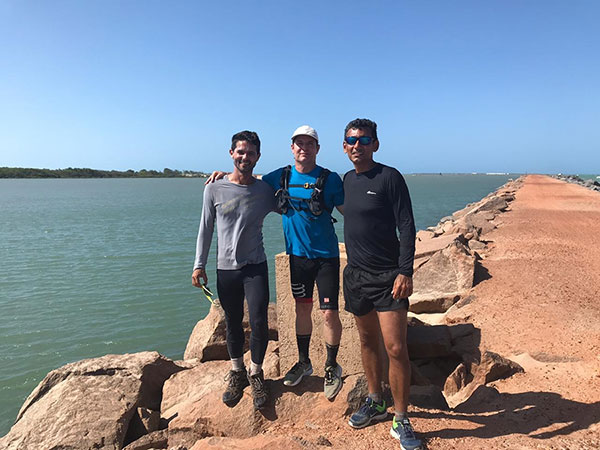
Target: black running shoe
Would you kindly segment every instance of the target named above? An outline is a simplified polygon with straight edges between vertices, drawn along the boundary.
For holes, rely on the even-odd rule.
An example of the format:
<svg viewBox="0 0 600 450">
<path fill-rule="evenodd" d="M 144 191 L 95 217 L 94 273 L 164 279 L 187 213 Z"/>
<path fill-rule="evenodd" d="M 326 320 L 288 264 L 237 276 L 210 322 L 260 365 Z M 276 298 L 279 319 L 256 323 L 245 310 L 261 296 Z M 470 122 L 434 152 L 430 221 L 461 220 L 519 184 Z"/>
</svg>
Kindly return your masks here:
<svg viewBox="0 0 600 450">
<path fill-rule="evenodd" d="M 238 371 L 230 370 L 225 380 L 228 380 L 228 384 L 223 394 L 222 399 L 225 404 L 229 407 L 233 407 L 237 405 L 243 396 L 243 389 L 250 384 L 249 383 L 246 370 L 245 369 Z"/>
<path fill-rule="evenodd" d="M 262 369 L 260 372 L 254 375 L 248 375 L 248 380 L 250 384 L 252 391 L 254 407 L 257 411 L 258 410 L 262 409 L 265 405 L 267 401 L 267 392 L 265 384 L 264 375 Z"/>
<path fill-rule="evenodd" d="M 298 361 L 286 374 L 283 381 L 284 385 L 289 386 L 295 386 L 300 383 L 300 382 L 304 376 L 308 376 L 313 373 L 313 369 L 310 360 L 304 362 Z"/>
</svg>

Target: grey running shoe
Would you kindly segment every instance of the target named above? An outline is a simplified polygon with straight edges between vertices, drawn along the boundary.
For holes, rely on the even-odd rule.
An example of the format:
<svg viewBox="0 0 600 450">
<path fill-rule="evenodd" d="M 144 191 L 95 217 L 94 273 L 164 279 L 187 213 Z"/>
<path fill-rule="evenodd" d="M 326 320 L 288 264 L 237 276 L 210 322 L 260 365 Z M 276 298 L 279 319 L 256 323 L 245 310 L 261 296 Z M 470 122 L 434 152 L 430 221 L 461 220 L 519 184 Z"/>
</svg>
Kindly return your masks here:
<svg viewBox="0 0 600 450">
<path fill-rule="evenodd" d="M 342 375 L 342 368 L 338 363 L 335 367 L 331 366 L 326 366 L 324 374 L 324 393 L 326 398 L 330 400 L 334 398 L 338 393 L 341 389 L 343 384 Z"/>
<path fill-rule="evenodd" d="M 223 394 L 222 399 L 225 404 L 229 407 L 234 407 L 241 399 L 243 395 L 243 389 L 249 384 L 246 369 L 239 371 L 230 370 L 225 379 L 228 380 L 228 384 Z"/>
<path fill-rule="evenodd" d="M 286 374 L 284 378 L 284 385 L 289 386 L 295 386 L 300 383 L 303 377 L 311 375 L 314 372 L 310 360 L 306 362 L 297 362 Z"/>
<path fill-rule="evenodd" d="M 267 401 L 267 392 L 264 379 L 264 374 L 262 370 L 260 372 L 254 375 L 249 375 L 248 378 L 252 391 L 254 407 L 257 411 L 258 410 L 262 409 L 265 405 Z"/>
<path fill-rule="evenodd" d="M 402 450 L 416 450 L 421 449 L 422 441 L 416 438 L 413 428 L 408 418 L 405 418 L 397 422 L 395 415 L 393 421 L 390 431 L 390 435 L 396 439 L 398 439 L 400 442 Z"/>
<path fill-rule="evenodd" d="M 382 404 L 379 405 L 373 401 L 370 397 L 367 397 L 365 403 L 359 410 L 350 417 L 349 421 L 349 425 L 354 428 L 363 428 L 370 424 L 372 421 L 385 419 L 388 414 L 385 400 L 382 400 Z"/>
</svg>

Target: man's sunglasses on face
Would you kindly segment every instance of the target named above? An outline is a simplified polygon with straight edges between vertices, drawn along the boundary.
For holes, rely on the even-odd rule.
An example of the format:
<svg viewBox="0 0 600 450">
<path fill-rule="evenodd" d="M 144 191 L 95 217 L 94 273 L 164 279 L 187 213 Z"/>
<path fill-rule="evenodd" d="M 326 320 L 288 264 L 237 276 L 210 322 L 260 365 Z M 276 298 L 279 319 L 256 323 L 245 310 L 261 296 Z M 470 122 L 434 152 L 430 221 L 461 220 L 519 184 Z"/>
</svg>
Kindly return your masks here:
<svg viewBox="0 0 600 450">
<path fill-rule="evenodd" d="M 345 138 L 345 142 L 349 145 L 355 145 L 357 141 L 358 142 L 362 145 L 369 145 L 374 139 L 373 137 L 367 136 L 356 137 L 354 136 L 348 136 L 346 137 Z"/>
</svg>

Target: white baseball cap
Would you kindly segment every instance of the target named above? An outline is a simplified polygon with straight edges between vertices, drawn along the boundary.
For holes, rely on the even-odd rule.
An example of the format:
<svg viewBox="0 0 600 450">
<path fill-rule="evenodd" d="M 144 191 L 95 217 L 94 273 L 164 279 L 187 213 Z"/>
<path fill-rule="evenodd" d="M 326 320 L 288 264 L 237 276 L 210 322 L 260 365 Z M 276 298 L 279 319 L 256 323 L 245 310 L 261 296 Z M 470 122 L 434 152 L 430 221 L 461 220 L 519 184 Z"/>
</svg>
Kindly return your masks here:
<svg viewBox="0 0 600 450">
<path fill-rule="evenodd" d="M 303 126 L 298 127 L 294 132 L 291 139 L 293 140 L 296 136 L 303 135 L 309 136 L 313 138 L 318 142 L 319 140 L 318 135 L 315 129 L 307 125 L 303 125 Z"/>
</svg>

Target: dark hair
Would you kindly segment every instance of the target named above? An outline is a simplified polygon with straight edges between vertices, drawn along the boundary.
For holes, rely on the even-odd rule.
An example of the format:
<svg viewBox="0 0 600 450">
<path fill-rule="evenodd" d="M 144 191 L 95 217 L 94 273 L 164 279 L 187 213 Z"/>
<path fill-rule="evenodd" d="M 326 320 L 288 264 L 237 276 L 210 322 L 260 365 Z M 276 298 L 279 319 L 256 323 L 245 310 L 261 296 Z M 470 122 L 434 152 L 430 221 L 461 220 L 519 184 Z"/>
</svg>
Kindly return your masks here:
<svg viewBox="0 0 600 450">
<path fill-rule="evenodd" d="M 377 136 L 377 124 L 369 119 L 361 119 L 357 118 L 348 123 L 345 129 L 344 136 L 345 137 L 349 130 L 352 129 L 369 130 L 370 134 L 374 139 L 378 139 Z"/>
<path fill-rule="evenodd" d="M 258 154 L 260 154 L 260 140 L 256 132 L 245 130 L 232 135 L 232 139 L 231 150 L 235 150 L 236 144 L 239 141 L 246 141 L 251 144 L 255 146 Z"/>
</svg>

